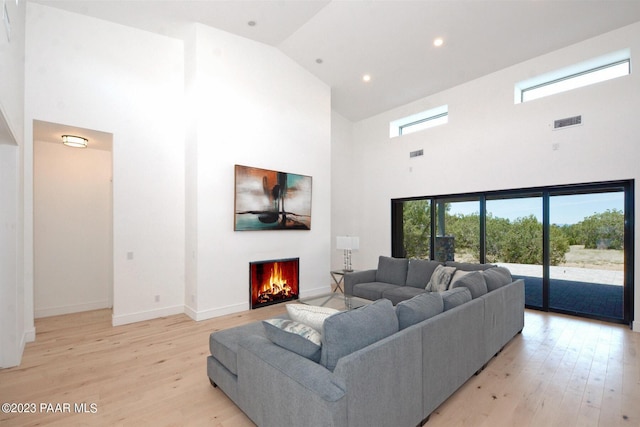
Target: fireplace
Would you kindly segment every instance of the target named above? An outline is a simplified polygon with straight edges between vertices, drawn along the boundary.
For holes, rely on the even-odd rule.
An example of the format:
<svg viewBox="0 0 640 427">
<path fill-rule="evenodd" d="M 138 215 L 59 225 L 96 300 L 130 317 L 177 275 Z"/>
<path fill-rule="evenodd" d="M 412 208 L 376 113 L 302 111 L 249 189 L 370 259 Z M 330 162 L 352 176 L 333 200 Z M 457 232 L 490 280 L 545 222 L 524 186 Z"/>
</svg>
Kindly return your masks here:
<svg viewBox="0 0 640 427">
<path fill-rule="evenodd" d="M 299 289 L 299 258 L 273 260 L 250 262 L 250 291 L 251 309 L 257 308 L 269 305 L 298 299 Z"/>
</svg>

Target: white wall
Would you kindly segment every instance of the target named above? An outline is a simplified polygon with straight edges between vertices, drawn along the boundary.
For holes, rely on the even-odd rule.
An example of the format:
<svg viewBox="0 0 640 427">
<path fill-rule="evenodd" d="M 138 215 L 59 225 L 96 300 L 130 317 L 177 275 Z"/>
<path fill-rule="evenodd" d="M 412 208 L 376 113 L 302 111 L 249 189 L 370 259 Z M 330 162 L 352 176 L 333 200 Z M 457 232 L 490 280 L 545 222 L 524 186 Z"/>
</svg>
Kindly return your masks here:
<svg viewBox="0 0 640 427">
<path fill-rule="evenodd" d="M 34 141 L 34 308 L 35 318 L 112 307 L 112 277 L 113 255 L 111 232 L 112 223 L 111 184 L 111 151 L 91 148 L 82 149 L 66 147 L 61 143 Z"/>
<path fill-rule="evenodd" d="M 185 148 L 182 115 L 184 76 L 183 71 L 183 42 L 174 39 L 28 2 L 25 85 L 25 192 L 26 252 L 25 269 L 33 269 L 33 231 L 28 225 L 33 219 L 32 120 L 36 119 L 113 133 L 113 247 L 114 301 L 113 324 L 121 324 L 181 312 L 184 306 Z M 25 278 L 26 298 L 33 298 L 33 279 Z"/>
<path fill-rule="evenodd" d="M 197 237 L 189 239 L 187 253 L 198 259 L 189 262 L 191 271 L 186 274 L 192 278 L 186 297 L 192 317 L 199 319 L 249 309 L 249 261 L 300 257 L 300 292 L 302 296 L 329 291 L 331 190 L 330 89 L 275 48 L 197 24 L 190 40 L 196 46 L 186 47 L 187 51 L 195 50 L 195 64 L 187 65 L 189 71 L 189 100 L 196 118 L 196 132 L 188 131 L 189 135 L 195 134 L 195 146 L 190 145 L 187 176 L 191 182 L 197 181 L 197 188 L 187 209 L 191 227 L 197 227 Z M 234 164 L 238 164 L 313 176 L 311 231 L 297 230 L 234 232 Z"/>
<path fill-rule="evenodd" d="M 0 77 L 0 114 L 4 114 L 8 124 L 18 144 L 22 145 L 23 135 L 22 130 L 24 114 L 24 56 L 25 36 L 26 2 L 19 2 L 8 0 L 3 0 L 0 4 L 1 8 L 6 6 L 10 21 L 11 32 L 10 39 L 7 38 L 4 22 L 0 21 Z M 4 12 L 0 9 L 0 19 Z"/>
<path fill-rule="evenodd" d="M 25 343 L 34 338 L 33 319 L 25 315 L 25 292 L 23 282 L 23 230 L 21 184 L 21 163 L 23 139 L 24 102 L 24 54 L 26 7 L 24 2 L 19 3 L 7 1 L 1 5 L 6 5 L 11 25 L 10 40 L 6 35 L 4 23 L 0 23 L 0 217 L 0 368 L 13 366 L 19 364 Z"/>
<path fill-rule="evenodd" d="M 344 265 L 344 251 L 336 249 L 336 237 L 345 235 L 358 236 L 361 242 L 366 244 L 368 236 L 358 232 L 358 209 L 352 204 L 352 200 L 355 196 L 355 191 L 353 179 L 353 167 L 354 161 L 352 139 L 353 141 L 353 123 L 333 110 L 332 114 L 331 137 L 331 179 L 331 193 L 332 216 L 345 219 L 340 221 L 332 221 L 331 240 L 331 263 L 332 269 L 342 269 Z M 361 269 L 366 267 L 359 262 L 359 251 L 352 251 L 352 265 L 354 269 Z"/>
<path fill-rule="evenodd" d="M 18 265 L 19 253 L 17 221 L 18 207 L 18 150 L 16 146 L 5 144 L 0 144 L 0 301 L 0 368 L 18 365 L 24 344 L 24 332 L 23 309 L 24 301 L 20 299 L 21 294 L 18 284 Z"/>
<path fill-rule="evenodd" d="M 361 262 L 366 266 L 375 266 L 379 254 L 391 254 L 390 218 L 390 202 L 392 198 L 472 192 L 640 178 L 638 136 L 640 132 L 640 76 L 636 73 L 610 81 L 522 104 L 514 105 L 514 84 L 531 77 L 625 48 L 630 48 L 634 64 L 640 52 L 640 22 L 601 36 L 503 70 L 354 124 L 354 161 L 353 178 L 355 182 L 353 204 L 358 216 L 359 234 L 364 235 L 368 231 L 366 243 L 361 241 Z M 449 124 L 397 138 L 389 139 L 389 121 L 444 104 L 449 104 Z M 582 126 L 559 131 L 550 130 L 553 120 L 580 114 L 584 117 Z M 410 159 L 408 152 L 424 148 L 424 157 Z M 640 314 L 640 292 L 635 293 L 635 311 Z M 334 223 L 343 223 L 351 218 L 334 216 Z M 640 246 L 634 238 L 636 261 L 640 255 Z M 640 284 L 640 271 L 636 267 L 635 282 Z M 636 184 L 636 200 L 640 200 L 640 191 Z M 640 210 L 636 210 L 636 225 L 640 216 Z"/>
</svg>

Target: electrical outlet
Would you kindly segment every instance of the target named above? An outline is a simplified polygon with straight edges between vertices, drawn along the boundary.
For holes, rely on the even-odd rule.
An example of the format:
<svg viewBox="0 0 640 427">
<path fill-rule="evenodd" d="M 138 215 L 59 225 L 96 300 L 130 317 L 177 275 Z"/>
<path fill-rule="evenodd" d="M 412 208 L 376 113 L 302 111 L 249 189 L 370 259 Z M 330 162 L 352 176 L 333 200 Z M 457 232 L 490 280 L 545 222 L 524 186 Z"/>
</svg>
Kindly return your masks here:
<svg viewBox="0 0 640 427">
<path fill-rule="evenodd" d="M 159 302 L 160 300 L 160 295 L 155 295 L 155 302 Z"/>
<path fill-rule="evenodd" d="M 127 260 L 133 260 L 134 256 L 134 253 L 132 252 L 127 252 Z"/>
</svg>

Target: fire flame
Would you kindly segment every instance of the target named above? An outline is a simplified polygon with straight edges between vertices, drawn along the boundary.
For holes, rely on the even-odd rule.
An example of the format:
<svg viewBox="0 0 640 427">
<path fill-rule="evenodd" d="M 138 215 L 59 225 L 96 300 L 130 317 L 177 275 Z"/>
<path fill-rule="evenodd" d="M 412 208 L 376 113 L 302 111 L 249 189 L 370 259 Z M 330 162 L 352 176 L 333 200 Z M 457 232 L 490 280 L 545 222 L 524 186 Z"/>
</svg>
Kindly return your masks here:
<svg viewBox="0 0 640 427">
<path fill-rule="evenodd" d="M 253 277 L 257 280 L 254 286 L 255 294 L 252 294 L 252 308 L 261 305 L 290 300 L 297 297 L 297 264 L 292 264 L 290 260 L 283 262 L 273 262 L 269 267 L 269 269 L 265 269 L 264 274 L 258 274 Z"/>
<path fill-rule="evenodd" d="M 267 281 L 263 283 L 260 291 L 258 296 L 265 295 L 269 295 L 282 294 L 282 296 L 290 296 L 292 290 L 290 286 L 287 282 L 285 275 L 282 270 L 280 263 L 275 262 L 271 271 L 271 273 Z"/>
</svg>

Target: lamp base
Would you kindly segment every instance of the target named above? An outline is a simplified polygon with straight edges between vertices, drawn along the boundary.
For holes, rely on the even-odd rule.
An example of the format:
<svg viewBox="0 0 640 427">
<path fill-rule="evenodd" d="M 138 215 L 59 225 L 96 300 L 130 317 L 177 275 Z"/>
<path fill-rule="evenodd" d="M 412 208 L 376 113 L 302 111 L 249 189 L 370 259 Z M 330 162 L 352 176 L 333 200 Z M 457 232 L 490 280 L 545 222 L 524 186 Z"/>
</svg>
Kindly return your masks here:
<svg viewBox="0 0 640 427">
<path fill-rule="evenodd" d="M 349 249 L 345 249 L 344 252 L 344 266 L 343 270 L 346 272 L 350 272 L 353 271 L 351 261 L 351 250 Z"/>
</svg>

